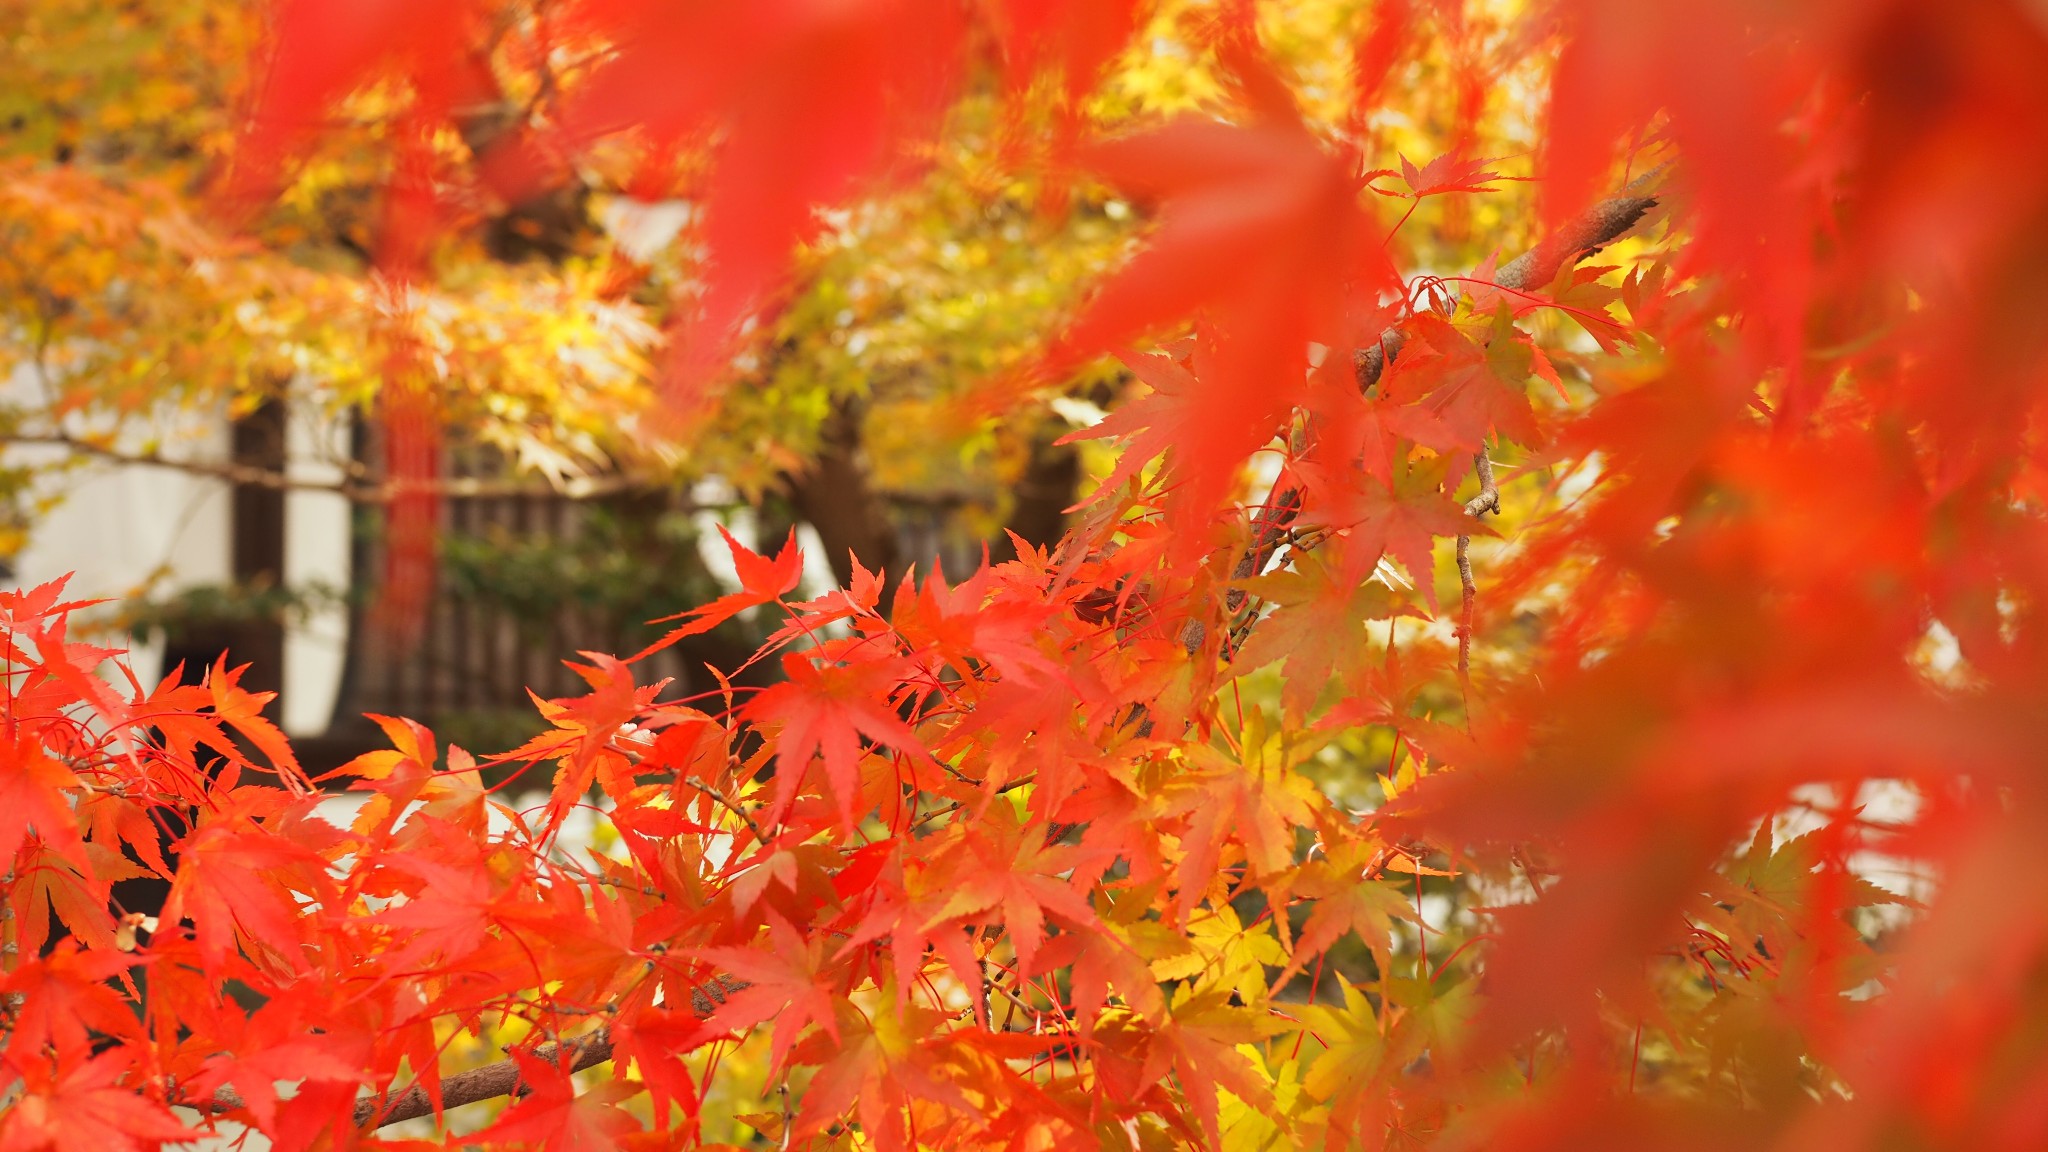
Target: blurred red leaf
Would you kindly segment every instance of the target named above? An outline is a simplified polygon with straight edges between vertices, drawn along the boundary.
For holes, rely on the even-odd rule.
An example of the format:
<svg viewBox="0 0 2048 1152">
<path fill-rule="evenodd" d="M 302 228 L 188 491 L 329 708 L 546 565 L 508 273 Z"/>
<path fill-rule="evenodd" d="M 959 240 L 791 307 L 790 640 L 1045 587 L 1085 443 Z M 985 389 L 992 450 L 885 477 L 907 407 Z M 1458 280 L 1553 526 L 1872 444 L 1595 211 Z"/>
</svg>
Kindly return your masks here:
<svg viewBox="0 0 2048 1152">
<path fill-rule="evenodd" d="M 1103 288 L 1061 338 L 1068 357 L 1116 350 L 1140 335 L 1201 317 L 1207 334 L 1191 372 L 1152 356 L 1125 359 L 1155 389 L 1152 396 L 1084 435 L 1135 435 L 1119 466 L 1132 470 L 1171 446 L 1174 489 L 1167 506 L 1176 526 L 1203 541 L 1207 521 L 1228 494 L 1244 458 L 1278 434 L 1307 387 L 1306 344 L 1319 338 L 1332 343 L 1346 291 L 1370 296 L 1396 282 L 1358 199 L 1359 184 L 1345 160 L 1327 150 L 1298 121 L 1270 118 L 1243 127 L 1181 119 L 1153 132 L 1103 142 L 1086 153 L 1087 164 L 1126 193 L 1159 206 L 1150 243 Z"/>
</svg>

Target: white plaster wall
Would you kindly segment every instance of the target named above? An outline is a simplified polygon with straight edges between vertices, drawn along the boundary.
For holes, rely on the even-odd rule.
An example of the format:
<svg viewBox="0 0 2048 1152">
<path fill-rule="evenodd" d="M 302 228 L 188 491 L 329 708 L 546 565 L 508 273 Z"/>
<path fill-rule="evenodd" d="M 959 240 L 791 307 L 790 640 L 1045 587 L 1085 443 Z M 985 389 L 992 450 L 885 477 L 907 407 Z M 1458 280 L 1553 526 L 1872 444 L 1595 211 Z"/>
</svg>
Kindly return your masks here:
<svg viewBox="0 0 2048 1152">
<path fill-rule="evenodd" d="M 225 581 L 230 570 L 228 486 L 167 468 L 89 464 L 81 468 L 54 470 L 69 453 L 56 446 L 16 445 L 5 449 L 7 463 L 51 466 L 34 489 L 47 509 L 30 527 L 27 545 L 15 559 L 14 585 L 29 588 L 68 574 L 67 593 L 71 598 L 122 599 L 142 591 L 160 569 L 171 574 L 169 588 L 182 584 Z M 218 413 L 165 412 L 132 428 L 117 447 L 136 451 L 153 439 L 166 457 L 194 459 L 225 457 L 228 445 L 225 421 Z M 39 403 L 40 384 L 29 367 L 21 366 L 0 389 L 7 401 L 31 407 Z M 134 671 L 147 684 L 160 675 L 161 645 L 136 646 L 132 656 Z"/>
<path fill-rule="evenodd" d="M 348 617 L 345 605 L 333 604 L 287 626 L 285 637 L 280 723 L 292 735 L 314 735 L 326 730 L 338 695 L 348 636 Z M 284 577 L 288 586 L 303 587 L 318 584 L 345 590 L 350 587 L 350 504 L 339 493 L 293 490 L 286 495 L 286 548 Z M 339 461 L 348 459 L 348 418 L 330 416 L 314 405 L 294 406 L 287 423 L 287 474 L 295 479 L 331 484 L 343 478 Z"/>
<path fill-rule="evenodd" d="M 230 505 L 228 485 L 171 468 L 94 462 L 80 468 L 48 473 L 37 492 L 53 502 L 31 527 L 27 546 L 15 560 L 14 587 L 31 587 L 70 573 L 67 592 L 72 598 L 122 599 L 150 587 L 159 595 L 196 584 L 225 583 L 230 575 Z M 311 735 L 326 730 L 338 690 L 347 635 L 346 610 L 337 604 L 287 628 L 280 720 L 290 734 Z M 349 509 L 339 494 L 293 491 L 286 501 L 286 580 L 289 585 L 315 581 L 346 589 L 349 578 Z M 225 460 L 230 450 L 225 412 L 167 409 L 127 429 L 118 447 L 137 452 L 152 444 L 168 459 Z M 341 477 L 334 460 L 347 459 L 347 424 L 295 410 L 288 428 L 288 474 L 324 483 Z M 0 399 L 31 405 L 39 401 L 36 378 L 25 366 L 0 383 Z M 66 456 L 64 448 L 17 444 L 4 449 L 7 462 L 54 465 Z M 145 685 L 161 675 L 161 643 L 134 644 L 130 663 Z"/>
</svg>

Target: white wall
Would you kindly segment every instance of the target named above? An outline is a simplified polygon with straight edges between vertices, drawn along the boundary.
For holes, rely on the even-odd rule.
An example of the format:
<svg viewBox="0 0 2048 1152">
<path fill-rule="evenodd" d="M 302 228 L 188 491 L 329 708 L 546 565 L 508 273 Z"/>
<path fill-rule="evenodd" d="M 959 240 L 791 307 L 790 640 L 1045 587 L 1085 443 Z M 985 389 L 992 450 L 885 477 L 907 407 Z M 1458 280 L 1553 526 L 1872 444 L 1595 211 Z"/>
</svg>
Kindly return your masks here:
<svg viewBox="0 0 2048 1152">
<path fill-rule="evenodd" d="M 281 724 L 291 735 L 316 735 L 327 728 L 339 690 L 348 635 L 348 614 L 344 605 L 335 604 L 288 625 L 285 636 Z M 285 580 L 288 587 L 321 584 L 343 590 L 350 586 L 351 507 L 339 493 L 293 490 L 286 494 L 286 529 Z M 288 418 L 286 474 L 296 479 L 332 484 L 342 478 L 341 466 L 329 462 L 348 459 L 348 420 L 324 414 L 316 405 L 295 406 Z"/>
<path fill-rule="evenodd" d="M 148 588 L 160 596 L 195 584 L 226 583 L 230 576 L 230 505 L 228 485 L 171 468 L 91 462 L 83 467 L 47 473 L 38 485 L 38 496 L 55 501 L 31 528 L 27 546 L 15 560 L 15 586 L 30 587 L 69 573 L 69 597 L 123 599 Z M 288 732 L 307 736 L 325 730 L 338 689 L 347 634 L 346 611 L 338 606 L 286 630 L 281 721 Z M 286 501 L 286 582 L 291 585 L 316 580 L 345 589 L 348 579 L 349 512 L 345 499 L 333 493 L 291 492 Z M 225 412 L 166 410 L 128 428 L 117 446 L 133 453 L 154 442 L 165 458 L 225 461 L 230 451 Z M 294 411 L 288 443 L 288 474 L 317 482 L 338 479 L 340 470 L 322 459 L 346 458 L 346 426 Z M 39 402 L 37 381 L 25 366 L 0 384 L 0 398 L 29 406 Z M 4 449 L 6 462 L 56 465 L 67 451 L 53 446 L 17 445 Z M 161 675 L 161 643 L 134 646 L 130 662 L 146 685 Z"/>
</svg>

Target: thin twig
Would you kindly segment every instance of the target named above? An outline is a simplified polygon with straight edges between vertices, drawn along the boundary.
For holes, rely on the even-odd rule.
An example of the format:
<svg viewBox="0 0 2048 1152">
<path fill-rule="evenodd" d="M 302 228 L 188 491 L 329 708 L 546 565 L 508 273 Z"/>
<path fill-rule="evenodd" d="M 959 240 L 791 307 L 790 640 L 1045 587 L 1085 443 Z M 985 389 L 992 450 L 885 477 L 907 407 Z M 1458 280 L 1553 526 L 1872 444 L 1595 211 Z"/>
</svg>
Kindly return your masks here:
<svg viewBox="0 0 2048 1152">
<path fill-rule="evenodd" d="M 735 802 L 709 786 L 687 777 L 678 777 L 681 781 L 730 811 L 746 824 L 754 836 L 757 843 L 766 844 L 768 839 L 753 818 Z"/>
<path fill-rule="evenodd" d="M 526 1090 L 517 1060 L 508 1059 L 441 1079 L 441 1106 L 443 1110 L 501 1097 L 516 1096 Z M 353 1120 L 359 1128 L 373 1129 L 435 1113 L 434 1104 L 423 1084 L 416 1082 L 397 1096 L 369 1096 L 356 1101 Z M 614 1045 L 608 1024 L 584 1036 L 538 1045 L 529 1054 L 538 1061 L 560 1065 L 566 1060 L 568 1072 L 579 1071 L 611 1059 Z M 745 981 L 721 975 L 691 991 L 691 1009 L 700 1019 L 710 1017 L 729 995 L 749 986 Z M 208 1100 L 187 1102 L 190 1107 L 217 1114 L 245 1109 L 247 1103 L 231 1088 L 217 1089 Z"/>
<path fill-rule="evenodd" d="M 1457 629 L 1458 645 L 1458 674 L 1461 691 L 1469 693 L 1469 673 L 1470 653 L 1476 597 L 1476 587 L 1469 558 L 1470 532 L 1458 535 L 1456 542 L 1456 562 L 1461 584 L 1461 621 Z M 1475 519 L 1489 512 L 1499 514 L 1501 504 L 1490 457 L 1482 450 L 1475 458 L 1475 469 L 1480 485 L 1480 491 L 1464 504 L 1464 511 Z"/>
</svg>

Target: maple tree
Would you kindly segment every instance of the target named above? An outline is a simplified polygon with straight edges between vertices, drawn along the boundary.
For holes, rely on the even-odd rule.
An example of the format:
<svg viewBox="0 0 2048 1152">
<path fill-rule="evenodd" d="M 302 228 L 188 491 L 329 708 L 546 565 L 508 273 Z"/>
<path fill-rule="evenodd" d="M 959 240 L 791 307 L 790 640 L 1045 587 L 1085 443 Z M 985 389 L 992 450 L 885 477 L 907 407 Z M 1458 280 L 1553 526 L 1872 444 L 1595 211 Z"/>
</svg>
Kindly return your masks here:
<svg viewBox="0 0 2048 1152">
<path fill-rule="evenodd" d="M 538 702 L 545 733 L 482 758 L 403 718 L 377 718 L 391 744 L 315 780 L 228 663 L 149 686 L 72 631 L 60 583 L 1 595 L 0 858 L 7 860 L 3 1149 L 154 1147 L 232 1121 L 284 1148 L 483 1147 L 1941 1147 L 2036 1148 L 2048 1139 L 2047 811 L 2038 777 L 2044 637 L 2048 22 L 2018 0 L 1314 5 L 1056 0 L 398 5 L 286 0 L 226 39 L 264 78 L 218 111 L 214 196 L 258 235 L 287 226 L 339 138 L 379 179 L 381 313 L 283 256 L 238 264 L 220 298 L 303 301 L 362 345 L 332 366 L 419 439 L 409 482 L 431 485 L 436 396 L 415 371 L 434 330 L 435 246 L 464 244 L 480 204 L 535 203 L 580 164 L 697 204 L 689 266 L 629 382 L 636 427 L 695 444 L 770 418 L 782 363 L 812 342 L 854 248 L 920 245 L 906 205 L 937 187 L 997 219 L 1027 202 L 1053 261 L 1130 242 L 1097 283 L 990 341 L 932 420 L 1012 415 L 1038 435 L 1054 400 L 1108 409 L 1085 430 L 1099 480 L 1061 539 L 958 574 L 843 562 L 841 588 L 803 599 L 796 543 L 727 543 L 739 587 L 674 619 L 647 651 L 577 657 L 588 694 Z M 45 255 L 97 335 L 52 343 L 73 375 L 151 395 L 151 341 L 105 252 L 167 277 L 231 226 L 128 228 L 108 209 L 105 236 Z M 771 680 L 682 699 L 637 676 L 646 656 L 745 614 L 764 619 Z M 19 161 L 0 212 L 112 194 L 88 172 Z M 465 135 L 465 113 L 513 76 L 533 103 L 516 126 Z M 109 907 L 109 885 L 145 873 L 172 885 L 155 919 Z M 598 803 L 607 850 L 566 851 L 564 822 Z M 483 781 L 492 766 L 549 789 L 525 812 Z M 964 135 L 986 151 L 975 182 L 940 178 Z M 244 375 L 256 353 L 225 347 L 194 368 Z M 1134 205 L 1134 232 L 1087 229 L 1106 204 Z M 377 111 L 367 140 L 334 123 L 336 108 Z M 335 823 L 323 787 L 365 801 Z"/>
</svg>

